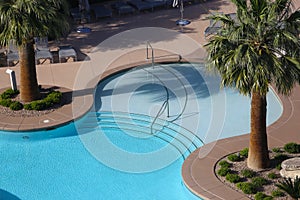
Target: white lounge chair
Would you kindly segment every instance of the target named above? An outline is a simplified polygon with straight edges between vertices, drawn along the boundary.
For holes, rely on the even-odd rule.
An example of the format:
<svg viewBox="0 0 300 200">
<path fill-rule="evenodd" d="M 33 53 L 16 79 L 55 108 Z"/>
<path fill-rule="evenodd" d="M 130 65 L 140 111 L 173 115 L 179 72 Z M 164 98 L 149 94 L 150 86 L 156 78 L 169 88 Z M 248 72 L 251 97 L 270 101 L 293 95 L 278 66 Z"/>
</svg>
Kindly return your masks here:
<svg viewBox="0 0 300 200">
<path fill-rule="evenodd" d="M 77 61 L 77 54 L 75 50 L 72 46 L 68 45 L 66 46 L 59 46 L 59 52 L 58 50 L 59 58 L 59 62 L 62 62 L 62 59 L 64 59 L 68 60 L 69 58 L 73 58 L 74 61 Z"/>
<path fill-rule="evenodd" d="M 35 42 L 35 57 L 36 63 L 40 62 L 40 59 L 44 59 L 45 60 L 49 59 L 51 64 L 52 62 L 53 64 L 53 56 L 48 46 L 48 38 L 46 37 L 36 37 L 34 38 Z"/>
</svg>

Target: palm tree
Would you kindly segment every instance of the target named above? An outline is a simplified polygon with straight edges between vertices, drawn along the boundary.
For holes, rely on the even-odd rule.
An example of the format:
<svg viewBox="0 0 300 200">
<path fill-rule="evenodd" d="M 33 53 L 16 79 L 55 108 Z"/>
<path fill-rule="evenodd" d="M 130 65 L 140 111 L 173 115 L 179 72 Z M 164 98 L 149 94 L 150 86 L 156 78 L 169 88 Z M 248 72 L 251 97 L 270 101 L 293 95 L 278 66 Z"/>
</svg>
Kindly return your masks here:
<svg viewBox="0 0 300 200">
<path fill-rule="evenodd" d="M 296 84 L 300 82 L 300 45 L 299 41 L 300 19 L 300 14 L 299 10 L 291 12 L 291 0 L 232 0 L 237 9 L 236 20 L 227 15 L 220 14 L 210 17 L 214 20 L 221 21 L 224 25 L 218 33 L 210 38 L 206 46 L 208 50 L 208 69 L 212 69 L 219 73 L 222 79 L 221 83 L 222 85 L 236 88 L 240 93 L 251 97 L 251 125 L 249 148 L 249 154 L 247 162 L 248 167 L 254 169 L 261 169 L 269 167 L 269 159 L 266 126 L 266 117 L 267 107 L 266 95 L 271 84 L 282 94 L 288 95 Z"/>
<path fill-rule="evenodd" d="M 2 0 L 0 3 L 0 25 L 1 29 L 0 38 L 0 43 L 4 46 L 8 45 L 11 40 L 14 40 L 19 49 L 20 69 L 20 96 L 22 101 L 27 102 L 38 99 L 40 95 L 38 87 L 35 62 L 34 42 L 33 39 L 35 37 L 51 35 L 53 37 L 59 37 L 69 29 L 67 18 L 68 8 L 65 0 L 20 0 Z"/>
<path fill-rule="evenodd" d="M 300 180 L 297 175 L 296 177 L 293 181 L 289 176 L 289 178 L 285 178 L 282 182 L 281 180 L 278 184 L 276 184 L 277 187 L 288 194 L 291 198 L 296 200 L 300 198 Z"/>
</svg>

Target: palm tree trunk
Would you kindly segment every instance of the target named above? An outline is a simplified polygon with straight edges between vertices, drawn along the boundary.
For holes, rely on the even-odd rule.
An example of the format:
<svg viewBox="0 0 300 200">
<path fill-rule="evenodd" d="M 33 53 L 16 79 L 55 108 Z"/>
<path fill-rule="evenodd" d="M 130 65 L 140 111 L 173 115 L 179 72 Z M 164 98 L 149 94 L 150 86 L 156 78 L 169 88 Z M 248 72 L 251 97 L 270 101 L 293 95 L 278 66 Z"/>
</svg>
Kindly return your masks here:
<svg viewBox="0 0 300 200">
<path fill-rule="evenodd" d="M 268 167 L 269 167 L 270 162 L 269 157 L 267 140 L 266 123 L 266 117 L 267 107 L 266 97 L 265 95 L 261 95 L 257 92 L 252 92 L 251 103 L 251 129 L 250 136 L 249 153 L 247 163 L 248 167 L 252 169 L 264 169 Z"/>
<path fill-rule="evenodd" d="M 25 102 L 29 102 L 35 100 L 37 100 L 40 96 L 37 79 L 35 61 L 35 54 L 33 45 L 33 41 L 23 44 L 19 47 L 20 65 L 20 93 L 21 101 Z"/>
</svg>

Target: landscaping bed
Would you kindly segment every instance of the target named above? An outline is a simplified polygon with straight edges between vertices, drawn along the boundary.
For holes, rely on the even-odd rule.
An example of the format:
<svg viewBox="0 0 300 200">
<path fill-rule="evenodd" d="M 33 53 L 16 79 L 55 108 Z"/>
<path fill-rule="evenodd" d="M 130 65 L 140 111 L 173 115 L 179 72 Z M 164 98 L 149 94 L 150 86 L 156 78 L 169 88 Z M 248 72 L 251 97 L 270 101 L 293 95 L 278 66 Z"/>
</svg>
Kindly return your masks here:
<svg viewBox="0 0 300 200">
<path fill-rule="evenodd" d="M 2 90 L 0 97 L 0 114 L 5 114 L 6 116 L 19 117 L 32 117 L 41 116 L 49 113 L 61 107 L 67 103 L 66 98 L 63 98 L 63 94 L 58 87 L 41 87 L 40 90 L 41 95 L 41 99 L 30 103 L 25 103 L 21 102 L 18 91 L 14 91 L 10 89 Z"/>
<path fill-rule="evenodd" d="M 266 200 L 275 199 L 277 200 L 290 199 L 292 198 L 282 190 L 279 189 L 276 185 L 281 183 L 285 181 L 285 179 L 281 177 L 280 172 L 281 168 L 281 164 L 284 160 L 300 156 L 300 145 L 295 143 L 289 143 L 282 147 L 274 148 L 269 152 L 270 160 L 270 168 L 263 170 L 256 171 L 252 170 L 247 167 L 247 163 L 248 149 L 246 148 L 238 152 L 228 155 L 220 160 L 215 167 L 215 173 L 219 180 L 223 182 L 230 187 L 242 193 L 243 193 L 251 199 L 261 200 L 260 199 Z"/>
</svg>

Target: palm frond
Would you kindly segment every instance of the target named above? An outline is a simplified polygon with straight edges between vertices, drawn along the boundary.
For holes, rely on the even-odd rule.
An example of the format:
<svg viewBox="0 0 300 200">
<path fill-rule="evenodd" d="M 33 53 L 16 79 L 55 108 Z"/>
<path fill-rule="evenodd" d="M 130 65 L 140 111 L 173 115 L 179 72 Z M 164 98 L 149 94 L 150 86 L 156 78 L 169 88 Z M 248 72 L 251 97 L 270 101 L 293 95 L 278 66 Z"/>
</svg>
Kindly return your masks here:
<svg viewBox="0 0 300 200">
<path fill-rule="evenodd" d="M 242 0 L 232 0 L 237 7 L 237 21 L 233 21 L 225 15 L 217 15 L 212 18 L 217 21 L 222 21 L 224 25 L 218 35 L 213 36 L 205 46 L 208 50 L 208 67 L 216 69 L 223 79 L 222 85 L 235 87 L 243 94 L 249 94 L 254 91 L 264 95 L 268 92 L 268 87 L 272 80 L 280 92 L 284 94 L 289 94 L 295 84 L 300 82 L 300 73 L 299 69 L 300 55 L 299 32 L 295 31 L 300 29 L 299 21 L 300 13 L 297 11 L 281 18 L 282 12 L 284 12 L 290 7 L 290 0 L 278 0 L 274 2 L 266 0 L 251 0 L 249 7 L 246 1 Z"/>
<path fill-rule="evenodd" d="M 0 34 L 0 40 L 2 45 L 7 45 L 11 39 L 15 39 L 20 46 L 23 42 L 30 41 L 35 36 L 47 36 L 50 34 L 56 36 L 60 35 L 64 32 L 69 29 L 69 25 L 67 21 L 67 12 L 68 14 L 67 2 L 64 0 L 56 0 L 58 1 L 50 0 L 41 1 L 23 0 L 8 0 L 4 1 L 0 1 L 0 26 L 2 30 Z"/>
<path fill-rule="evenodd" d="M 300 198 L 300 180 L 297 175 L 295 180 L 290 179 L 292 178 L 286 178 L 282 181 L 279 182 L 279 184 L 276 184 L 277 187 L 288 194 L 288 195 L 294 199 L 296 199 Z"/>
</svg>

